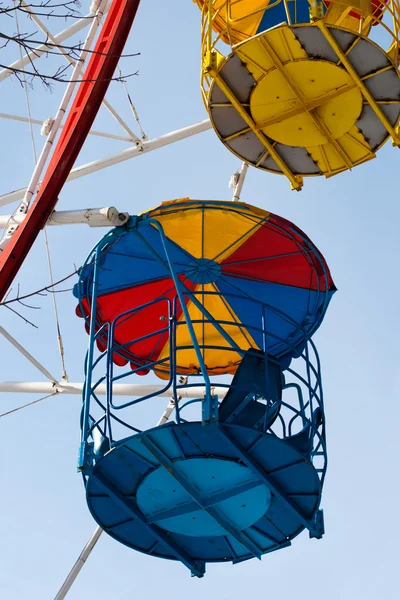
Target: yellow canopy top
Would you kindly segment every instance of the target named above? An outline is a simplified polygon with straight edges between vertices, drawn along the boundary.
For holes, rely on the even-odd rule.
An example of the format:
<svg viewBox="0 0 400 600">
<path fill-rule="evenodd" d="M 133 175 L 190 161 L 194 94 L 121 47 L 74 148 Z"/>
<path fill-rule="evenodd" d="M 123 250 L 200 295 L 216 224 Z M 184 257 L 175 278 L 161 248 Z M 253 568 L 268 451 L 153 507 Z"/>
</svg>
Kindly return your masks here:
<svg viewBox="0 0 400 600">
<path fill-rule="evenodd" d="M 262 18 L 269 4 L 276 4 L 276 1 L 266 0 L 227 0 L 212 0 L 212 8 L 213 28 L 216 33 L 220 34 L 223 41 L 229 44 L 234 45 L 247 39 L 250 38 L 256 34 Z M 199 7 L 202 12 L 207 13 L 209 4 L 209 0 L 193 0 Z"/>
</svg>

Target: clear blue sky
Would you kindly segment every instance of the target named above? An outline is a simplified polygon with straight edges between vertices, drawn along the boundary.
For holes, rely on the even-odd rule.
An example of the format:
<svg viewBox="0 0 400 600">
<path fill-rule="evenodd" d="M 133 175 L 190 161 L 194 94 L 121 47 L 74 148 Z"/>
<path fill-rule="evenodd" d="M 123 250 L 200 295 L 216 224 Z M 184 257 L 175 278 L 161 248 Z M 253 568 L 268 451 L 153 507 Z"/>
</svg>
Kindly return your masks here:
<svg viewBox="0 0 400 600">
<path fill-rule="evenodd" d="M 329 465 L 322 503 L 327 531 L 322 541 L 310 540 L 305 532 L 293 542 L 292 547 L 240 565 L 211 565 L 204 580 L 193 579 L 182 565 L 141 555 L 103 535 L 68 597 L 72 600 L 82 600 L 90 595 L 99 600 L 143 598 L 174 600 L 240 600 L 251 595 L 301 600 L 394 600 L 398 598 L 399 472 L 398 430 L 399 414 L 399 283 L 400 217 L 398 183 L 400 152 L 387 143 L 375 160 L 332 180 L 308 179 L 301 193 L 291 192 L 286 179 L 250 169 L 241 199 L 290 219 L 309 235 L 326 257 L 338 289 L 316 338 L 322 361 L 327 422 Z M 0 527 L 0 596 L 6 600 L 51 600 L 96 526 L 87 510 L 81 478 L 75 471 L 79 438 L 80 397 L 60 395 L 0 420 L 1 462 Z M 143 0 L 127 49 L 142 56 L 122 62 L 125 72 L 140 71 L 129 83 L 129 88 L 149 138 L 207 118 L 199 93 L 199 12 L 190 0 Z M 171 198 L 229 199 L 228 179 L 241 163 L 222 146 L 212 131 L 67 184 L 60 197 L 59 210 L 114 205 L 133 214 Z M 2 307 L 0 311 L 1 323 L 53 373 L 61 375 L 50 296 L 33 301 L 41 310 L 19 309 L 39 327 L 34 329 Z M 29 178 L 33 165 L 28 125 L 1 120 L 0 194 L 24 186 Z M 55 279 L 61 278 L 82 263 L 91 247 L 106 232 L 81 225 L 48 229 Z M 74 311 L 76 302 L 70 292 L 57 297 L 70 381 L 82 380 L 87 337 Z M 41 235 L 17 279 L 24 294 L 49 283 L 44 242 Z M 0 379 L 38 381 L 43 378 L 2 338 Z M 49 93 L 37 82 L 30 96 L 33 118 L 45 119 L 55 112 L 61 87 Z M 23 91 L 16 80 L 1 84 L 0 111 L 26 115 Z M 127 145 L 90 138 L 76 164 L 115 153 Z M 113 83 L 109 97 L 133 125 L 121 86 Z M 2 395 L 1 412 L 36 398 L 32 396 Z M 117 132 L 118 128 L 103 111 L 94 128 Z M 39 149 L 45 138 L 36 137 Z"/>
</svg>

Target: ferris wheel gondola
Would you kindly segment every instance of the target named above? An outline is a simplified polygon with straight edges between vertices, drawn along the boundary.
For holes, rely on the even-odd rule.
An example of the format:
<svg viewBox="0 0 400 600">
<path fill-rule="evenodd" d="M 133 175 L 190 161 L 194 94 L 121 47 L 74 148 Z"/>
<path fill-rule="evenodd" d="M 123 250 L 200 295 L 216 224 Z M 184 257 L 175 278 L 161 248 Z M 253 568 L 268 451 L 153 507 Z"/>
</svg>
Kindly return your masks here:
<svg viewBox="0 0 400 600">
<path fill-rule="evenodd" d="M 179 560 L 198 578 L 204 575 L 206 562 L 243 561 L 285 547 L 306 527 L 312 537 L 322 537 L 324 530 L 320 501 L 326 466 L 324 412 L 318 354 L 310 338 L 321 323 L 335 288 L 324 258 L 304 233 L 283 218 L 242 203 L 192 201 L 185 199 L 166 203 L 142 215 L 131 217 L 127 224 L 103 238 L 83 266 L 75 293 L 79 300 L 78 315 L 85 318 L 89 339 L 81 424 L 82 434 L 79 467 L 84 477 L 88 507 L 100 527 L 123 544 L 154 556 Z M 154 428 L 140 425 L 158 393 L 151 393 L 120 403 L 112 396 L 115 383 L 151 371 L 166 382 L 162 391 L 171 389 L 174 420 Z M 105 404 L 98 400 L 97 387 L 105 382 L 107 393 Z M 214 377 L 234 374 L 227 384 Z M 200 384 L 204 394 L 196 396 Z M 287 391 L 297 390 L 294 399 Z"/>
<path fill-rule="evenodd" d="M 301 190 L 304 176 L 332 176 L 370 160 L 390 137 L 396 147 L 400 145 L 398 126 L 400 110 L 399 39 L 400 9 L 397 0 L 369 2 L 316 2 L 309 4 L 307 0 L 289 1 L 197 0 L 202 12 L 202 95 L 216 133 L 226 147 L 247 163 L 263 170 L 286 175 L 293 189 Z M 224 56 L 224 43 L 230 47 L 229 55 Z"/>
</svg>

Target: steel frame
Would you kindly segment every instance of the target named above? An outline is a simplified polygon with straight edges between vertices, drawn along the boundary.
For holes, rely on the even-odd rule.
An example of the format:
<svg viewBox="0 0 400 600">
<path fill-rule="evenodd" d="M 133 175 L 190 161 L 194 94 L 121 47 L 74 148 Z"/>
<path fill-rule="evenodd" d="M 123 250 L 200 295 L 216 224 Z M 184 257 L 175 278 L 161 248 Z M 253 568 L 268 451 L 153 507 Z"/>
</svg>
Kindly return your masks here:
<svg viewBox="0 0 400 600">
<path fill-rule="evenodd" d="M 127 515 L 141 522 L 144 527 L 158 540 L 162 542 L 184 565 L 188 567 L 194 576 L 203 577 L 205 570 L 205 564 L 194 561 L 187 555 L 185 551 L 174 542 L 171 537 L 160 528 L 155 525 L 148 523 L 140 511 L 133 502 L 124 497 L 104 476 L 96 471 L 95 477 L 97 481 L 106 491 L 123 509 Z"/>
<path fill-rule="evenodd" d="M 65 182 L 71 181 L 106 168 L 107 168 L 143 154 L 166 146 L 211 129 L 212 127 L 209 118 L 198 123 L 170 132 L 152 140 L 144 141 L 138 146 L 137 144 L 113 155 L 87 163 L 83 165 L 71 169 Z M 22 199 L 27 188 L 20 189 L 0 196 L 0 206 L 9 204 Z"/>
<path fill-rule="evenodd" d="M 54 391 L 64 394 L 82 396 L 84 386 L 84 382 L 69 382 L 55 380 L 55 383 L 52 379 L 48 382 L 32 382 L 20 381 L 0 382 L 0 393 L 14 393 L 18 395 L 22 393 L 35 394 L 45 394 Z M 173 393 L 172 387 L 165 389 L 165 386 L 148 384 L 125 384 L 113 383 L 113 395 L 121 397 L 144 396 L 150 395 L 170 398 Z M 185 388 L 179 388 L 179 395 L 184 399 L 195 399 L 203 396 L 205 392 L 205 386 L 198 385 Z M 107 395 L 107 386 L 103 383 L 99 383 L 96 387 L 96 395 L 103 396 Z M 222 399 L 226 392 L 226 388 L 218 385 L 213 387 L 216 393 Z"/>
<path fill-rule="evenodd" d="M 42 127 L 47 121 L 25 117 L 23 116 L 4 113 L 0 113 L 0 118 L 17 121 L 18 122 L 24 122 L 29 123 L 33 125 L 38 125 Z M 133 139 L 132 136 L 128 137 L 109 133 L 105 132 L 100 132 L 92 129 L 89 131 L 89 135 L 91 135 L 111 139 L 128 142 L 132 142 Z M 62 123 L 59 128 L 62 129 L 64 125 Z"/>
<path fill-rule="evenodd" d="M 38 59 L 42 55 L 46 53 L 49 49 L 47 45 L 43 43 L 27 54 L 20 59 L 14 62 L 6 68 L 0 71 L 0 82 L 6 79 L 14 74 L 13 68 L 22 70 L 25 66 Z M 88 26 L 89 20 L 91 20 L 95 13 L 90 12 L 89 14 L 82 18 L 75 21 L 73 24 L 63 31 L 55 35 L 54 38 L 57 44 L 61 44 L 72 36 Z M 104 11 L 106 15 L 107 6 Z"/>
<path fill-rule="evenodd" d="M 147 449 L 159 462 L 164 468 L 188 493 L 197 505 L 208 514 L 226 531 L 237 541 L 241 544 L 255 557 L 261 560 L 261 549 L 245 534 L 234 526 L 221 512 L 218 508 L 208 503 L 202 496 L 193 484 L 183 475 L 181 471 L 169 458 L 165 452 L 160 448 L 148 437 L 143 439 L 142 443 Z"/>
<path fill-rule="evenodd" d="M 255 166 L 259 165 L 269 154 L 289 181 L 292 189 L 300 191 L 303 185 L 303 177 L 292 172 L 287 163 L 277 152 L 275 148 L 276 142 L 270 142 L 262 131 L 265 126 L 274 122 L 275 117 L 264 123 L 257 125 L 247 110 L 247 106 L 239 101 L 235 94 L 220 75 L 220 68 L 225 59 L 219 48 L 221 40 L 231 47 L 230 52 L 240 51 L 244 62 L 251 61 L 244 53 L 245 46 L 239 46 L 247 38 L 243 33 L 241 40 L 235 39 L 234 25 L 240 22 L 270 9 L 282 2 L 286 5 L 286 0 L 266 1 L 262 8 L 246 11 L 245 15 L 238 18 L 232 17 L 231 8 L 241 4 L 243 0 L 228 0 L 224 3 L 219 0 L 195 0 L 202 13 L 201 36 L 201 72 L 200 83 L 204 104 L 208 108 L 213 82 L 217 85 L 246 124 L 245 128 L 221 139 L 224 143 L 250 130 L 265 149 Z M 357 34 L 368 36 L 372 26 L 376 25 L 389 36 L 392 45 L 386 51 L 398 69 L 400 61 L 400 0 L 390 0 L 381 3 L 382 15 L 374 15 L 369 2 L 361 7 L 352 7 L 350 1 L 348 9 L 338 0 L 331 0 L 330 4 L 333 9 L 335 3 L 344 10 L 343 19 L 352 10 L 360 13 L 360 28 Z M 352 86 L 357 87 L 391 137 L 394 146 L 400 147 L 400 137 L 399 126 L 393 127 L 383 111 L 379 101 L 375 100 L 364 82 L 364 78 L 359 76 L 327 27 L 323 10 L 323 0 L 319 0 L 310 7 L 310 26 L 317 26 L 338 57 L 340 62 L 353 80 Z M 349 89 L 348 87 L 319 98 L 316 102 L 306 102 L 299 88 L 283 69 L 283 64 L 264 37 L 257 39 L 260 46 L 283 76 L 287 85 L 291 87 L 303 109 L 311 118 L 320 132 L 343 161 L 348 170 L 358 163 L 353 164 L 345 151 L 333 136 L 315 110 L 318 106 L 329 98 L 337 96 Z M 382 17 L 385 14 L 391 17 L 392 25 L 385 24 Z M 286 16 L 289 25 L 294 24 L 287 9 Z M 340 26 L 340 22 L 331 20 L 328 24 Z M 292 116 L 302 109 L 294 109 Z M 370 150 L 370 159 L 376 155 Z M 335 173 L 328 170 L 328 176 Z M 289 111 L 284 118 L 289 117 Z M 259 70 L 261 65 L 256 65 Z M 361 38 L 357 37 L 356 42 Z"/>
<path fill-rule="evenodd" d="M 0 299 L 3 298 L 37 237 L 57 203 L 58 196 L 89 132 L 106 92 L 117 65 L 141 0 L 114 0 L 108 13 L 85 72 L 84 77 L 67 118 L 66 123 L 51 160 L 44 180 L 26 219 L 18 228 L 0 257 Z"/>
<path fill-rule="evenodd" d="M 56 47 L 60 54 L 64 57 L 66 61 L 74 67 L 76 66 L 76 61 L 66 52 L 65 52 L 61 46 L 57 46 L 57 40 L 43 23 L 34 13 L 24 1 L 25 0 L 21 0 L 22 3 L 26 10 L 30 13 L 30 17 L 50 40 Z M 133 132 L 125 122 L 118 114 L 115 110 L 107 100 L 103 99 L 102 103 L 114 118 L 125 130 L 129 135 L 129 141 L 140 141 L 139 139 Z M 101 9 L 102 14 L 105 12 Z"/>
</svg>

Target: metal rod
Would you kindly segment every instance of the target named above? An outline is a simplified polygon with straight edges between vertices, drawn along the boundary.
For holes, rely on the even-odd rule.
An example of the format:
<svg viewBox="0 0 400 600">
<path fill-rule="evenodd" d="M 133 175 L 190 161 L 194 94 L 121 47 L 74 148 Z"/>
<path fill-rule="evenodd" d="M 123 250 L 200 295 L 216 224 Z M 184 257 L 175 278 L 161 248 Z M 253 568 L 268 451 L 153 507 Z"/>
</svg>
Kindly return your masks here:
<svg viewBox="0 0 400 600">
<path fill-rule="evenodd" d="M 122 118 L 118 113 L 106 99 L 104 99 L 103 104 L 105 107 L 115 119 L 129 135 L 131 141 L 135 141 L 141 145 L 141 141 L 139 137 L 132 131 L 128 125 Z"/>
<path fill-rule="evenodd" d="M 93 549 L 101 535 L 103 530 L 98 526 L 85 546 L 64 582 L 62 586 L 59 591 L 55 597 L 55 600 L 63 600 L 66 596 L 79 573 Z"/>
<path fill-rule="evenodd" d="M 214 521 L 234 538 L 238 542 L 246 548 L 254 556 L 261 560 L 262 551 L 258 546 L 245 532 L 238 529 L 237 525 L 228 518 L 217 506 L 209 505 L 203 498 L 196 485 L 191 482 L 174 463 L 164 451 L 159 447 L 155 443 L 150 437 L 143 437 L 141 442 L 147 449 L 158 461 L 164 468 L 192 498 L 202 510 L 211 516 Z"/>
<path fill-rule="evenodd" d="M 102 0 L 99 5 L 96 15 L 93 20 L 80 54 L 80 58 L 76 63 L 74 69 L 59 106 L 55 117 L 36 165 L 33 172 L 28 186 L 23 195 L 22 200 L 17 212 L 25 216 L 28 210 L 31 201 L 38 188 L 38 183 L 45 166 L 50 153 L 54 146 L 54 142 L 61 124 L 61 122 L 66 112 L 77 82 L 83 69 L 87 53 L 92 44 L 100 24 L 99 18 L 102 14 L 102 10 L 106 3 L 106 0 Z M 19 226 L 11 219 L 9 228 L 0 242 L 0 250 L 3 251 L 9 243 Z"/>
<path fill-rule="evenodd" d="M 11 64 L 0 72 L 0 82 L 7 78 L 15 73 L 15 70 L 22 70 L 25 66 L 38 59 L 42 55 L 49 51 L 49 46 L 43 43 L 27 54 L 23 56 L 22 60 L 18 60 Z M 93 14 L 89 13 L 88 15 L 76 21 L 68 28 L 54 36 L 57 44 L 61 45 L 66 40 L 86 27 L 93 18 Z M 106 14 L 107 6 L 104 11 Z"/>
<path fill-rule="evenodd" d="M 95 349 L 95 337 L 97 321 L 95 317 L 90 320 L 89 335 L 89 345 L 86 362 L 85 386 L 83 394 L 83 409 L 81 442 L 81 446 L 86 447 L 88 434 L 90 414 L 90 402 L 92 391 L 92 377 L 93 357 Z M 99 263 L 100 249 L 99 244 L 96 249 L 94 266 L 93 279 L 91 290 L 91 303 L 90 305 L 91 315 L 96 315 L 97 309 L 98 282 L 100 267 Z"/>
<path fill-rule="evenodd" d="M 0 325 L 0 333 L 32 364 L 52 383 L 48 384 L 49 388 L 51 394 L 51 391 L 55 391 L 55 384 L 58 380 L 40 363 L 12 336 Z"/>
<path fill-rule="evenodd" d="M 191 571 L 193 575 L 200 577 L 204 576 L 204 571 L 197 568 L 197 561 L 191 558 L 183 548 L 162 528 L 152 524 L 148 524 L 145 517 L 135 503 L 129 501 L 120 491 L 116 485 L 112 483 L 97 469 L 92 475 L 95 479 L 96 483 L 98 483 L 106 490 L 106 494 L 113 499 L 114 503 L 118 505 L 125 513 L 135 520 L 141 523 L 142 527 L 153 537 L 164 546 Z"/>
<path fill-rule="evenodd" d="M 26 122 L 35 125 L 43 126 L 44 122 L 43 120 L 35 119 L 30 119 L 27 117 L 17 115 L 13 115 L 6 113 L 0 113 L 0 118 L 22 122 Z M 110 133 L 105 132 L 101 132 L 94 130 L 90 130 L 89 135 L 92 135 L 109 139 L 112 139 L 132 143 L 132 137 L 122 136 Z M 62 123 L 60 127 L 61 130 L 64 126 Z"/>
<path fill-rule="evenodd" d="M 40 232 L 56 205 L 60 193 L 85 141 L 107 91 L 135 18 L 141 0 L 113 0 L 95 45 L 94 51 L 89 60 L 83 77 L 66 120 L 66 125 L 58 141 L 46 171 L 45 176 L 34 202 L 27 214 L 27 218 L 16 228 L 0 256 L 0 298 L 3 299 Z"/>
<path fill-rule="evenodd" d="M 91 227 L 105 227 L 120 226 L 125 224 L 129 217 L 129 213 L 125 212 L 121 212 L 115 206 L 100 208 L 90 208 L 62 211 L 53 211 L 45 226 L 55 226 L 68 225 L 85 224 Z M 6 227 L 12 215 L 0 215 L 0 227 Z M 24 215 L 13 215 L 13 219 L 18 223 L 23 221 Z M 201 200 L 192 199 L 193 203 Z"/>
<path fill-rule="evenodd" d="M 164 424 L 168 422 L 169 418 L 174 410 L 175 408 L 175 402 L 174 398 L 171 398 L 164 412 L 161 417 L 157 423 L 157 427 Z M 177 402 L 180 401 L 178 397 Z"/>
<path fill-rule="evenodd" d="M 72 169 L 66 181 L 71 181 L 87 175 L 120 163 L 143 154 L 193 136 L 208 130 L 212 128 L 211 121 L 207 119 L 201 122 L 169 133 L 152 140 L 142 142 L 141 146 L 135 145 L 116 154 L 90 162 Z M 0 206 L 8 204 L 19 200 L 23 198 L 26 188 L 23 188 L 0 196 Z"/>
<path fill-rule="evenodd" d="M 90 539 L 84 548 L 59 591 L 54 600 L 64 600 L 71 587 L 94 547 L 101 535 L 103 530 L 98 526 Z M 156 425 L 158 426 L 165 423 L 164 416 L 169 409 L 172 401 L 171 400 L 161 418 Z M 168 417 L 171 414 L 172 410 L 168 413 Z M 114 385 L 113 387 L 119 387 Z"/>
<path fill-rule="evenodd" d="M 129 218 L 129 214 L 125 212 L 121 212 L 115 207 L 106 207 L 102 208 L 89 208 L 81 210 L 53 211 L 45 226 L 54 226 L 74 224 L 86 224 L 92 227 L 104 227 L 119 226 L 125 224 Z M 12 215 L 0 215 L 0 227 L 6 227 Z M 17 214 L 12 219 L 18 223 L 23 222 L 24 215 Z"/>
<path fill-rule="evenodd" d="M 53 36 L 49 30 L 44 24 L 23 0 L 21 0 L 21 3 L 30 14 L 30 17 L 46 35 L 48 39 L 52 42 L 59 52 L 63 55 L 66 60 L 70 64 L 74 67 L 76 66 L 76 61 L 70 56 L 69 52 L 64 50 L 62 46 L 58 45 L 55 36 Z M 130 141 L 140 141 L 138 137 L 134 133 L 118 114 L 108 101 L 104 99 L 103 104 L 114 118 L 125 130 L 129 135 Z"/>
<path fill-rule="evenodd" d="M 232 201 L 235 202 L 239 202 L 246 175 L 248 170 L 248 164 L 245 162 L 243 162 L 239 174 L 234 190 Z"/>
<path fill-rule="evenodd" d="M 66 394 L 82 396 L 83 382 L 60 382 L 55 384 L 48 382 L 4 381 L 0 383 L 0 392 L 13 393 L 45 394 L 55 391 Z M 170 398 L 172 393 L 172 387 L 164 391 L 165 386 L 148 384 L 113 384 L 113 395 L 126 397 L 151 395 Z M 193 399 L 202 398 L 205 393 L 205 386 L 192 386 L 194 387 L 179 388 L 178 392 L 182 399 Z M 226 395 L 228 387 L 217 386 L 213 386 L 214 393 L 221 399 Z M 97 386 L 95 391 L 96 395 L 102 396 L 106 395 L 106 384 L 101 383 Z"/>
</svg>

